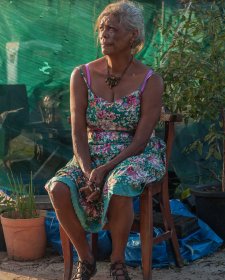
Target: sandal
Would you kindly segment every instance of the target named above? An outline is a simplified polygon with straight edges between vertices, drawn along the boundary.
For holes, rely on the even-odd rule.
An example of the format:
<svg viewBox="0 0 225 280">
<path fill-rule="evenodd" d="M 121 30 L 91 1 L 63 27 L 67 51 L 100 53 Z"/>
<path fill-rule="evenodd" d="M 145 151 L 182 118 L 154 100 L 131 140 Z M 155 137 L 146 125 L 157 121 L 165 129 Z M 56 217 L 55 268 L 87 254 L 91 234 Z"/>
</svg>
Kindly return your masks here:
<svg viewBox="0 0 225 280">
<path fill-rule="evenodd" d="M 111 263 L 110 272 L 110 276 L 113 276 L 113 280 L 121 280 L 119 279 L 127 280 L 131 280 L 131 278 L 129 277 L 127 269 L 125 263 L 121 262 L 116 262 L 112 264 Z M 124 278 L 121 278 L 122 277 Z"/>
<path fill-rule="evenodd" d="M 96 273 L 97 272 L 96 265 L 96 261 L 92 264 L 84 260 L 85 261 L 78 261 L 76 264 L 76 272 L 72 279 L 73 280 L 88 280 L 92 278 Z"/>
</svg>

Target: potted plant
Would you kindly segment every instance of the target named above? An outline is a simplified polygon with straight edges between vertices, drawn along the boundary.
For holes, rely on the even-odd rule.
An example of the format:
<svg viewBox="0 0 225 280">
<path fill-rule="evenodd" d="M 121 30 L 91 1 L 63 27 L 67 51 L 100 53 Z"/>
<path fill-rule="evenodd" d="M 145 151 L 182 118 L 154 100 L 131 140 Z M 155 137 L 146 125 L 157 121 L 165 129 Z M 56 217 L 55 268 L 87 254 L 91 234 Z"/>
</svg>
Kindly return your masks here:
<svg viewBox="0 0 225 280">
<path fill-rule="evenodd" d="M 46 245 L 46 236 L 44 218 L 36 209 L 34 192 L 33 189 L 32 175 L 31 175 L 29 184 L 24 184 L 22 178 L 17 178 L 11 173 L 9 177 L 10 194 L 5 196 L 1 201 L 0 206 L 1 220 L 7 251 L 9 258 L 16 260 L 35 260 L 44 256 Z"/>
<path fill-rule="evenodd" d="M 184 118 L 185 122 L 200 123 L 207 123 L 207 132 L 199 139 L 197 139 L 185 149 L 192 153 L 197 150 L 201 156 L 203 161 L 212 158 L 221 164 L 214 170 L 210 168 L 209 172 L 213 175 L 215 183 L 195 188 L 191 190 L 195 197 L 197 214 L 201 218 L 213 228 L 219 236 L 225 240 L 225 129 L 225 104 L 224 81 L 224 71 L 225 51 L 224 40 L 225 36 L 224 25 L 224 9 L 222 0 L 212 1 L 201 1 L 194 0 L 190 1 L 181 1 L 178 13 L 171 20 L 168 26 L 161 26 L 161 34 L 163 34 L 163 46 L 160 53 L 160 65 L 159 70 L 164 78 L 165 84 L 165 89 L 164 102 L 169 109 L 174 112 L 181 112 Z"/>
</svg>

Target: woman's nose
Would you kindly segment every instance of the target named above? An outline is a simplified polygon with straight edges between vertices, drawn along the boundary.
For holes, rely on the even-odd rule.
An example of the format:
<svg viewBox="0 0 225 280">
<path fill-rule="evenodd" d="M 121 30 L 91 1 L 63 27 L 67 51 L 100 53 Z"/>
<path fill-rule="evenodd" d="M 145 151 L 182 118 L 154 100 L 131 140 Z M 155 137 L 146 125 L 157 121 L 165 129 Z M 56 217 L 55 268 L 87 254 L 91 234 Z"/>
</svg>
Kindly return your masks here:
<svg viewBox="0 0 225 280">
<path fill-rule="evenodd" d="M 108 33 L 107 29 L 105 29 L 101 31 L 101 37 L 103 38 L 107 38 L 108 37 Z"/>
</svg>

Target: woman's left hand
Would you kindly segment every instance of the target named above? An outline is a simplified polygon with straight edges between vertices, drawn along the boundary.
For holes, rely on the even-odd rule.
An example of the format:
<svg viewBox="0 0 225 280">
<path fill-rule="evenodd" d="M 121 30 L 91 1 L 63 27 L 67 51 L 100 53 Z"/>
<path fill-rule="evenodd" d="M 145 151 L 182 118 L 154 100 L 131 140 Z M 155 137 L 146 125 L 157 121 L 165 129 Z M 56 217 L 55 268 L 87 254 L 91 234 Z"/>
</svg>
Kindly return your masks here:
<svg viewBox="0 0 225 280">
<path fill-rule="evenodd" d="M 90 182 L 94 182 L 95 183 L 97 187 L 101 187 L 103 186 L 105 177 L 107 172 L 106 168 L 102 165 L 103 166 L 100 166 L 92 170 L 90 175 L 89 180 Z"/>
<path fill-rule="evenodd" d="M 96 167 L 98 168 L 93 169 L 91 173 L 88 181 L 85 186 L 80 189 L 80 192 L 84 192 L 86 197 L 87 201 L 95 201 L 99 199 L 100 199 L 104 183 L 104 179 L 106 174 L 106 171 L 104 167 L 102 166 Z"/>
<path fill-rule="evenodd" d="M 92 170 L 89 178 L 89 182 L 92 182 L 92 187 L 93 185 L 94 190 L 87 198 L 88 201 L 92 201 L 100 199 L 102 193 L 102 189 L 104 185 L 104 180 L 107 172 L 104 166 L 100 166 Z"/>
</svg>

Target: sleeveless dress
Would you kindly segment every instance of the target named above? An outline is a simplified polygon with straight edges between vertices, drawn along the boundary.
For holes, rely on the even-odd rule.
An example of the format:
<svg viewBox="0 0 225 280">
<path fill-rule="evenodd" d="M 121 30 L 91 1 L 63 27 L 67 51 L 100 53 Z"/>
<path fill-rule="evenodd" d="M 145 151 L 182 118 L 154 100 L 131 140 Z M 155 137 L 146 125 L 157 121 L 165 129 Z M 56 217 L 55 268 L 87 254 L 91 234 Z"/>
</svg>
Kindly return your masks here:
<svg viewBox="0 0 225 280">
<path fill-rule="evenodd" d="M 112 170 L 108 174 L 105 180 L 101 198 L 99 201 L 91 202 L 87 202 L 83 194 L 79 193 L 79 189 L 85 185 L 85 178 L 75 156 L 68 162 L 66 166 L 59 170 L 52 179 L 48 181 L 45 187 L 47 191 L 51 184 L 56 181 L 62 182 L 69 187 L 73 206 L 79 220 L 84 229 L 89 232 L 98 232 L 103 226 L 107 219 L 106 215 L 110 199 L 113 194 L 122 196 L 133 197 L 137 196 L 141 194 L 146 184 L 161 179 L 165 173 L 165 143 L 160 139 L 152 135 L 145 149 L 141 154 L 129 157 L 120 163 Z M 85 65 L 87 76 L 87 80 L 85 77 L 81 67 L 79 67 L 80 72 L 88 88 L 88 104 L 86 112 L 87 130 L 89 147 L 92 163 L 92 167 L 95 168 L 109 161 L 126 148 L 132 141 L 140 116 L 141 95 L 149 78 L 153 74 L 153 70 L 149 70 L 143 82 L 138 89 L 128 95 L 118 99 L 113 102 L 109 102 L 95 94 L 91 89 L 91 80 L 88 65 Z"/>
</svg>

